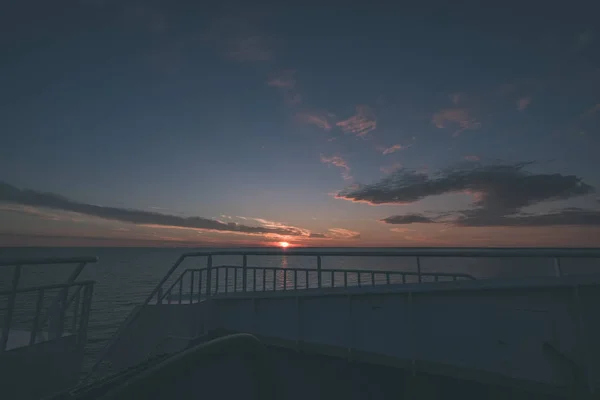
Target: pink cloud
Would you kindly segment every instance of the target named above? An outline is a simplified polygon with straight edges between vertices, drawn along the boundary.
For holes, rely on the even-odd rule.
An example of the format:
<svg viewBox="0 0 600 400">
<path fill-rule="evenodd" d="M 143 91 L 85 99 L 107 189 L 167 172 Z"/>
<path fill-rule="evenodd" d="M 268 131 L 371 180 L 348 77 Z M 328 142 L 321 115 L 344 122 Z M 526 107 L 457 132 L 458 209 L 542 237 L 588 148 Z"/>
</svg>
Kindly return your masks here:
<svg viewBox="0 0 600 400">
<path fill-rule="evenodd" d="M 311 124 L 315 125 L 320 128 L 326 130 L 331 130 L 331 125 L 328 120 L 326 116 L 319 114 L 306 112 L 296 113 L 296 120 L 302 123 Z"/>
<path fill-rule="evenodd" d="M 438 128 L 458 127 L 460 129 L 454 132 L 453 136 L 457 136 L 465 130 L 469 129 L 473 130 L 481 127 L 481 123 L 476 120 L 471 114 L 470 109 L 457 107 L 453 108 L 444 109 L 434 114 L 431 122 Z"/>
<path fill-rule="evenodd" d="M 468 155 L 464 157 L 466 159 L 464 160 L 475 162 L 480 160 L 480 157 L 475 155 Z"/>
<path fill-rule="evenodd" d="M 517 105 L 517 109 L 520 111 L 524 111 L 530 104 L 532 100 L 531 96 L 526 96 L 519 99 L 518 98 Z"/>
<path fill-rule="evenodd" d="M 321 162 L 326 164 L 330 164 L 342 169 L 342 177 L 346 180 L 352 180 L 352 176 L 350 174 L 350 168 L 348 164 L 342 157 L 338 156 L 332 156 L 328 157 L 321 154 Z"/>
<path fill-rule="evenodd" d="M 367 105 L 360 105 L 356 107 L 356 114 L 346 120 L 341 121 L 336 124 L 338 126 L 346 133 L 354 134 L 359 137 L 364 137 L 370 132 L 376 129 L 377 123 L 376 118 L 372 110 Z"/>
<path fill-rule="evenodd" d="M 359 232 L 346 229 L 342 228 L 331 228 L 327 230 L 330 232 L 330 236 L 334 238 L 347 239 L 356 239 L 360 237 L 360 233 Z"/>
<path fill-rule="evenodd" d="M 406 149 L 407 148 L 411 146 L 403 146 L 399 144 L 396 144 L 392 146 L 387 148 L 379 148 L 379 149 L 382 153 L 384 155 L 390 154 L 400 150 Z"/>
</svg>

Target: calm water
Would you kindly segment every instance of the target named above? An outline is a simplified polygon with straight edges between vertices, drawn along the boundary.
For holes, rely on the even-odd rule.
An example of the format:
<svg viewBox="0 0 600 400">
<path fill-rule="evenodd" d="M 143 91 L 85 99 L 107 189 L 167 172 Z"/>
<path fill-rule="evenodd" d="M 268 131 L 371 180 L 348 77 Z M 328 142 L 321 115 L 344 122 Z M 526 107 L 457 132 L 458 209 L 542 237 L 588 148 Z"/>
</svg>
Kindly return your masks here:
<svg viewBox="0 0 600 400">
<path fill-rule="evenodd" d="M 89 327 L 89 357 L 93 358 L 136 305 L 142 302 L 169 268 L 181 254 L 195 249 L 131 248 L 9 248 L 0 250 L 0 258 L 37 257 L 62 257 L 99 256 L 99 263 L 87 265 L 79 279 L 96 281 Z M 553 261 L 545 259 L 453 259 L 432 258 L 421 260 L 422 272 L 453 272 L 468 273 L 479 279 L 502 277 L 512 277 L 552 275 L 554 271 Z M 323 257 L 323 268 L 367 269 L 417 271 L 414 258 Z M 23 268 L 20 287 L 64 282 L 74 266 L 56 265 L 52 266 L 30 266 Z M 312 257 L 248 257 L 248 265 L 257 266 L 301 268 L 316 268 L 316 259 Z M 562 266 L 564 274 L 575 274 L 600 272 L 600 260 L 580 260 L 562 260 Z M 30 296 L 23 295 L 18 299 L 17 310 L 27 310 L 15 316 L 15 325 L 30 326 L 33 315 L 31 305 L 35 303 L 35 293 Z M 8 289 L 11 280 L 12 268 L 0 268 L 0 291 Z M 180 266 L 181 270 L 188 268 L 201 268 L 206 266 L 206 257 L 187 260 Z M 241 257 L 223 257 L 213 259 L 213 265 L 241 265 Z M 0 297 L 0 314 L 4 314 L 7 297 Z M 49 305 L 52 296 L 48 294 L 45 305 Z M 204 248 L 198 251 L 212 250 Z M 177 277 L 177 271 L 172 279 Z"/>
</svg>

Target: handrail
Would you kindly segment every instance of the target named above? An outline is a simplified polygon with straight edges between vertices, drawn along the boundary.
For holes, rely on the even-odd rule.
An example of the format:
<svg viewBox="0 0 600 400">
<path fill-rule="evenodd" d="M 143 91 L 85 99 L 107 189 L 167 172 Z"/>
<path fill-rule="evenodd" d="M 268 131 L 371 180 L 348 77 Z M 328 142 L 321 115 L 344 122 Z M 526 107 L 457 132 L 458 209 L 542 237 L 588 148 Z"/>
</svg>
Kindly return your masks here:
<svg viewBox="0 0 600 400">
<path fill-rule="evenodd" d="M 140 307 L 133 310 L 131 314 L 113 335 L 102 351 L 100 355 L 94 363 L 88 372 L 83 378 L 83 383 L 91 377 L 107 354 L 110 348 L 116 341 L 123 330 L 139 317 L 141 310 L 145 308 L 156 294 L 179 266 L 188 256 L 183 253 L 176 261 L 167 272 L 155 287 Z"/>
<path fill-rule="evenodd" d="M 18 286 L 21 275 L 22 266 L 39 265 L 68 264 L 79 264 L 70 275 L 65 283 L 67 286 L 63 287 L 60 293 L 55 298 L 49 308 L 48 315 L 42 320 L 42 325 L 48 322 L 51 311 L 55 309 L 61 300 L 66 296 L 66 292 L 69 284 L 74 283 L 87 263 L 94 263 L 98 261 L 98 257 L 74 257 L 70 258 L 44 258 L 0 259 L 0 267 L 12 266 L 14 269 L 12 280 L 11 289 L 8 295 L 7 310 L 2 327 L 2 334 L 0 337 L 0 352 L 5 350 L 8 337 L 16 300 L 16 296 L 18 292 Z M 62 321 L 57 321 L 58 325 L 57 329 L 61 329 Z M 67 303 L 65 298 L 63 304 Z"/>
<path fill-rule="evenodd" d="M 219 265 L 214 267 L 211 269 L 233 268 L 253 270 L 253 269 L 262 270 L 281 270 L 294 271 L 325 272 L 329 273 L 332 272 L 341 273 L 345 272 L 352 273 L 372 273 L 381 274 L 386 273 L 395 274 L 418 275 L 418 272 L 406 271 L 363 269 L 340 269 L 336 268 L 328 269 L 308 268 L 288 267 L 269 267 L 247 266 L 246 267 L 235 265 Z M 424 276 L 426 275 L 430 276 L 434 275 L 443 276 L 459 276 L 471 278 L 475 279 L 473 276 L 465 273 L 430 272 L 423 272 L 420 274 Z M 198 272 L 207 270 L 207 268 L 188 268 L 181 272 L 183 273 L 191 271 Z M 177 278 L 176 283 L 181 279 Z"/>
<path fill-rule="evenodd" d="M 40 319 L 42 308 L 44 293 L 49 290 L 58 289 L 62 292 L 72 287 L 77 287 L 76 291 L 77 295 L 73 312 L 73 318 L 72 323 L 74 332 L 76 332 L 79 321 L 79 328 L 77 334 L 77 345 L 79 351 L 83 351 L 83 347 L 87 331 L 87 324 L 89 316 L 93 286 L 95 282 L 91 280 L 83 281 L 30 287 L 0 292 L 0 296 L 8 296 L 14 307 L 14 300 L 17 294 L 26 293 L 37 292 L 37 297 L 32 327 L 30 333 L 29 345 L 35 344 L 39 329 L 45 325 L 46 321 Z M 8 309 L 5 319 L 5 324 L 2 330 L 2 336 L 0 342 L 0 353 L 7 350 L 8 341 L 12 320 L 13 308 Z M 68 307 L 66 306 L 61 308 L 58 318 L 59 323 L 55 326 L 56 332 L 48 332 L 55 333 L 57 337 L 61 337 L 65 327 L 65 317 Z M 80 303 L 81 298 L 79 294 L 82 288 L 84 289 L 83 298 L 83 303 Z M 81 317 L 78 322 L 80 304 L 82 306 L 81 313 Z"/>
<path fill-rule="evenodd" d="M 46 290 L 59 289 L 78 286 L 81 287 L 92 284 L 95 284 L 95 281 L 91 280 L 86 280 L 84 281 L 79 281 L 68 284 L 69 283 L 56 284 L 30 287 L 17 289 L 16 291 L 4 291 L 0 292 L 0 296 L 4 296 L 9 295 L 13 293 L 17 293 L 17 294 L 21 293 L 32 292 L 42 290 Z"/>
<path fill-rule="evenodd" d="M 420 261 L 420 257 L 469 257 L 493 258 L 528 257 L 550 258 L 554 259 L 556 275 L 561 276 L 560 258 L 600 258 L 600 249 L 594 248 L 563 248 L 559 249 L 545 248 L 424 248 L 376 249 L 362 249 L 356 250 L 352 248 L 333 251 L 329 251 L 316 248 L 248 250 L 244 249 L 211 251 L 190 252 L 182 254 L 171 267 L 147 297 L 140 307 L 134 309 L 130 315 L 111 338 L 96 361 L 84 379 L 84 381 L 91 377 L 121 333 L 125 329 L 138 318 L 143 309 L 149 304 L 157 293 L 162 290 L 163 286 L 185 259 L 193 257 L 207 257 L 208 273 L 207 282 L 211 281 L 212 260 L 213 256 L 243 256 L 243 268 L 247 268 L 247 256 L 309 256 L 317 257 L 318 268 L 321 272 L 321 257 L 415 257 L 417 262 L 417 275 L 420 283 L 422 275 Z"/>
<path fill-rule="evenodd" d="M 6 259 L 0 258 L 0 267 L 9 266 L 22 265 L 20 266 L 29 265 L 43 265 L 64 264 L 95 263 L 98 261 L 98 257 L 77 257 L 75 258 L 42 258 L 20 259 Z"/>
<path fill-rule="evenodd" d="M 235 272 L 239 269 L 254 271 L 254 277 L 252 282 L 256 282 L 257 276 L 256 271 L 262 271 L 262 286 L 258 286 L 253 283 L 251 289 L 245 286 L 247 282 L 242 278 L 242 291 L 261 292 L 276 290 L 274 282 L 271 290 L 267 290 L 265 277 L 267 271 L 272 271 L 274 275 L 278 272 L 283 272 L 286 279 L 289 272 L 293 277 L 293 286 L 288 287 L 284 284 L 283 291 L 315 289 L 310 287 L 308 280 L 308 274 L 313 273 L 321 274 L 325 273 L 332 277 L 331 287 L 336 287 L 334 277 L 343 274 L 343 280 L 337 286 L 345 288 L 349 287 L 348 276 L 356 276 L 358 286 L 369 285 L 376 285 L 376 278 L 384 276 L 386 284 L 396 283 L 391 281 L 391 277 L 402 277 L 402 285 L 407 283 L 406 277 L 417 277 L 420 283 L 423 277 L 433 277 L 436 283 L 442 278 L 451 278 L 455 281 L 460 279 L 477 280 L 472 275 L 464 273 L 430 272 L 422 272 L 367 269 L 329 269 L 282 267 L 267 267 L 228 265 L 219 265 L 212 268 L 218 275 L 218 270 L 225 270 L 225 281 L 224 294 L 238 292 L 238 274 L 234 272 L 233 288 L 229 288 L 228 271 L 233 268 Z M 208 272 L 208 268 L 186 268 L 173 282 L 166 291 L 157 291 L 157 304 L 162 304 L 166 298 L 170 305 L 172 298 L 179 296 L 179 305 L 183 299 L 183 278 L 189 273 L 191 274 L 189 294 L 190 304 L 193 300 L 194 292 L 194 276 L 197 271 L 201 277 L 204 270 Z M 304 285 L 297 287 L 298 271 L 305 276 Z M 371 275 L 371 284 L 368 280 L 361 282 L 360 275 Z M 219 294 L 220 285 L 215 281 L 215 291 L 210 296 Z M 199 284 L 197 296 L 199 302 L 202 297 L 202 288 Z M 172 292 L 179 282 L 179 294 Z M 209 297 L 206 291 L 203 297 Z"/>
</svg>

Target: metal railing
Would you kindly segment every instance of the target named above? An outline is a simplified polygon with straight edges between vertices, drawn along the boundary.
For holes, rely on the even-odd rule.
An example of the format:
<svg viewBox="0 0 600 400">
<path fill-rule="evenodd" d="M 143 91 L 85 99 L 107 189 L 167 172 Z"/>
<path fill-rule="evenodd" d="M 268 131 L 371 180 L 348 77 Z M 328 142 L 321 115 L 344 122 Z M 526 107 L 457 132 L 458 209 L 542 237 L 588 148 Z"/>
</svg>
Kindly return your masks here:
<svg viewBox="0 0 600 400">
<path fill-rule="evenodd" d="M 12 324 L 14 318 L 17 295 L 27 293 L 37 292 L 35 310 L 35 314 L 32 321 L 31 334 L 29 341 L 30 345 L 36 343 L 38 333 L 48 324 L 50 338 L 59 337 L 64 333 L 65 323 L 68 308 L 73 304 L 73 330 L 78 326 L 78 318 L 87 333 L 87 323 L 94 281 L 75 282 L 86 264 L 98 262 L 96 257 L 83 257 L 79 258 L 48 258 L 26 259 L 0 259 L 0 267 L 14 267 L 10 289 L 11 290 L 0 292 L 0 297 L 7 296 L 7 305 L 2 325 L 2 334 L 0 338 L 0 352 L 6 351 Z M 55 265 L 58 264 L 78 264 L 63 284 L 40 286 L 25 288 L 19 288 L 22 267 L 32 265 Z M 47 311 L 43 309 L 45 295 L 51 290 L 58 291 Z M 69 288 L 75 288 L 74 292 L 69 296 Z M 79 313 L 79 307 L 83 309 L 80 317 Z M 78 330 L 78 336 L 83 334 Z M 85 331 L 82 337 L 85 341 Z M 83 300 L 81 293 L 83 287 Z"/>
<path fill-rule="evenodd" d="M 87 331 L 93 291 L 94 281 L 82 281 L 69 284 L 58 284 L 32 287 L 0 292 L 0 298 L 6 296 L 11 300 L 20 294 L 36 293 L 35 310 L 30 322 L 28 346 L 47 339 L 39 335 L 46 326 L 46 322 L 41 317 L 45 294 L 53 290 L 58 290 L 60 298 L 56 312 L 56 321 L 52 324 L 48 324 L 48 339 L 62 336 L 69 331 L 77 337 L 78 350 L 82 350 L 87 338 Z M 13 320 L 14 310 L 8 309 L 5 317 L 0 345 L 0 352 L 11 350 L 7 347 Z M 68 293 L 70 289 L 75 289 L 73 294 L 68 301 Z"/>
<path fill-rule="evenodd" d="M 401 284 L 430 281 L 431 282 L 465 280 L 476 280 L 472 275 L 461 273 L 392 271 L 387 270 L 331 269 L 278 267 L 232 266 L 221 265 L 213 267 L 210 274 L 208 268 L 192 269 L 186 269 L 169 287 L 166 291 L 161 290 L 157 291 L 157 303 L 162 304 L 165 300 L 170 304 L 173 300 L 178 303 L 199 301 L 207 297 L 222 294 L 245 292 L 267 292 L 301 290 L 324 288 L 345 288 L 355 286 L 360 287 L 390 284 Z M 211 280 L 208 282 L 209 275 Z"/>
<path fill-rule="evenodd" d="M 575 249 L 523 248 L 403 248 L 391 250 L 356 250 L 352 249 L 333 251 L 310 249 L 261 250 L 257 251 L 247 250 L 213 251 L 194 252 L 182 254 L 170 268 L 147 297 L 140 307 L 136 308 L 119 328 L 106 345 L 100 356 L 95 362 L 84 379 L 84 381 L 89 379 L 100 365 L 122 332 L 136 320 L 144 309 L 156 298 L 164 299 L 163 286 L 186 259 L 197 257 L 207 257 L 207 282 L 212 282 L 213 256 L 241 256 L 243 261 L 242 269 L 248 269 L 247 256 L 294 256 L 315 257 L 317 261 L 317 288 L 322 288 L 322 257 L 389 257 L 414 258 L 416 262 L 418 282 L 421 282 L 424 275 L 421 270 L 421 259 L 435 257 L 458 258 L 513 258 L 517 257 L 528 258 L 546 258 L 554 261 L 554 270 L 557 277 L 562 276 L 560 260 L 564 258 L 600 258 L 600 249 L 586 248 Z M 247 274 L 243 274 L 242 288 L 247 288 Z M 212 293 L 210 289 L 205 293 Z"/>
</svg>

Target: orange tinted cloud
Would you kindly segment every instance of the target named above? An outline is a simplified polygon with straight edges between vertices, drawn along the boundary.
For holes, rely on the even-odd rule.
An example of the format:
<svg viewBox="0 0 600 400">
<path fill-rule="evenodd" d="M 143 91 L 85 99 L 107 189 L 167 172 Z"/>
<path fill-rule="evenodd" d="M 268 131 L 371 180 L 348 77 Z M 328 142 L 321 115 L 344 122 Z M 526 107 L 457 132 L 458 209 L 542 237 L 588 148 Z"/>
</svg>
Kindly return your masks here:
<svg viewBox="0 0 600 400">
<path fill-rule="evenodd" d="M 376 128 L 377 124 L 376 118 L 371 108 L 365 105 L 360 105 L 356 107 L 356 114 L 346 120 L 341 121 L 336 124 L 338 126 L 346 133 L 354 134 L 359 137 L 363 137 Z"/>
<path fill-rule="evenodd" d="M 466 108 L 460 108 L 456 107 L 441 110 L 433 115 L 432 122 L 436 127 L 441 129 L 443 128 L 456 127 L 460 128 L 454 132 L 453 136 L 456 136 L 465 130 L 470 129 L 477 129 L 481 127 L 481 123 L 476 120 L 471 114 L 470 110 Z"/>
<path fill-rule="evenodd" d="M 327 130 L 331 130 L 331 125 L 328 120 L 326 116 L 319 114 L 306 112 L 296 113 L 296 120 L 302 123 L 314 125 L 322 129 Z"/>
</svg>

